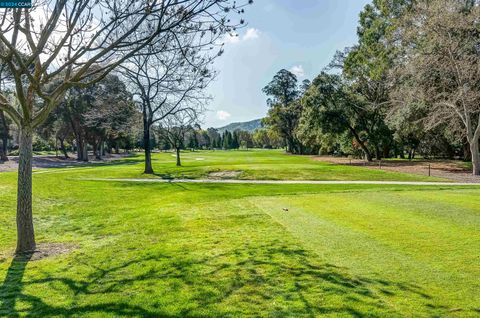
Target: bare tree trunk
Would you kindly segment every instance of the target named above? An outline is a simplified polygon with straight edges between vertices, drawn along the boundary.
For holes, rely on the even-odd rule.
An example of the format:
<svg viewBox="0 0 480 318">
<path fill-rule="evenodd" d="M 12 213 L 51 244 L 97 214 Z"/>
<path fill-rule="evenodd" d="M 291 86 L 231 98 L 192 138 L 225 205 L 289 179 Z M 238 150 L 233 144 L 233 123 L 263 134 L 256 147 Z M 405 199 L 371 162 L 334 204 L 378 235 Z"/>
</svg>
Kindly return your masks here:
<svg viewBox="0 0 480 318">
<path fill-rule="evenodd" d="M 468 140 L 464 140 L 463 145 L 463 160 L 466 161 L 471 161 L 471 153 L 470 146 L 468 142 Z"/>
<path fill-rule="evenodd" d="M 88 146 L 85 141 L 79 133 L 76 137 L 77 141 L 77 160 L 82 161 L 88 162 Z"/>
<path fill-rule="evenodd" d="M 176 149 L 176 166 L 181 166 L 180 152 L 180 148 L 178 146 Z"/>
<path fill-rule="evenodd" d="M 474 140 L 470 143 L 470 147 L 472 160 L 473 172 L 472 170 L 473 175 L 480 175 L 480 159 L 479 146 L 479 142 L 477 138 L 476 140 Z"/>
<path fill-rule="evenodd" d="M 476 176 L 480 175 L 480 156 L 479 149 L 480 127 L 480 115 L 475 129 L 472 127 L 472 123 L 470 118 L 471 117 L 467 116 L 467 123 L 466 127 L 467 133 L 467 139 L 470 147 L 472 166 L 472 174 Z"/>
<path fill-rule="evenodd" d="M 82 146 L 80 141 L 77 135 L 76 138 L 76 148 L 77 156 L 77 160 L 81 161 L 83 158 L 83 146 Z"/>
<path fill-rule="evenodd" d="M 33 132 L 31 127 L 27 126 L 20 127 L 19 157 L 18 174 L 17 209 L 16 221 L 17 223 L 17 244 L 16 253 L 26 253 L 34 251 L 36 247 L 34 232 L 32 212 L 32 134 Z"/>
<path fill-rule="evenodd" d="M 144 144 L 145 160 L 145 166 L 144 173 L 147 174 L 153 174 L 154 172 L 152 166 L 151 156 L 150 137 L 150 124 L 147 119 L 145 114 L 144 112 L 143 126 L 144 124 L 143 131 L 143 140 Z"/>
<path fill-rule="evenodd" d="M 87 162 L 89 161 L 88 152 L 88 146 L 87 142 L 83 141 L 82 144 L 83 145 L 82 152 L 82 159 L 80 160 Z"/>
</svg>

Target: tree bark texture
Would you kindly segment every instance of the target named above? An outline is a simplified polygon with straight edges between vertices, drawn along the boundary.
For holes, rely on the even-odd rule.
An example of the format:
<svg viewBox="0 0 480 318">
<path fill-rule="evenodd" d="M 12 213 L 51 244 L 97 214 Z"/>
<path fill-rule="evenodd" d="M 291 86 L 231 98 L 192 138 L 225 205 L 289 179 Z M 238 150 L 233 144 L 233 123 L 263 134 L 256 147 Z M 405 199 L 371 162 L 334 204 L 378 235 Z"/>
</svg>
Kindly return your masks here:
<svg viewBox="0 0 480 318">
<path fill-rule="evenodd" d="M 180 148 L 176 148 L 176 166 L 181 166 L 180 152 Z"/>
<path fill-rule="evenodd" d="M 147 174 L 153 174 L 154 172 L 152 166 L 151 157 L 150 136 L 150 124 L 146 118 L 144 113 L 144 118 L 143 123 L 144 127 L 143 128 L 143 140 L 144 144 L 145 160 L 145 166 L 144 173 Z"/>
<path fill-rule="evenodd" d="M 17 244 L 16 253 L 19 254 L 33 252 L 36 247 L 33 223 L 32 208 L 32 139 L 33 131 L 31 127 L 27 126 L 20 127 L 19 154 L 18 177 L 17 206 L 17 212 L 16 216 L 17 228 Z"/>
</svg>

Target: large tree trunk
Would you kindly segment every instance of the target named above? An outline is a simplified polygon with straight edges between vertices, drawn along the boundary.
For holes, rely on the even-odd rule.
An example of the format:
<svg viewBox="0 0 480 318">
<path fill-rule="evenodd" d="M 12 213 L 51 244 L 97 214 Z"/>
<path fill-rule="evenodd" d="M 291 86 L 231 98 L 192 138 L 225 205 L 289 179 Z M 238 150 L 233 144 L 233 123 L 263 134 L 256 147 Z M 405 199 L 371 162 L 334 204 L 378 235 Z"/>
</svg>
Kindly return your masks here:
<svg viewBox="0 0 480 318">
<path fill-rule="evenodd" d="M 32 212 L 32 132 L 33 134 L 32 128 L 28 126 L 20 127 L 19 154 L 18 177 L 17 206 L 17 213 L 16 217 L 17 227 L 17 244 L 16 253 L 18 254 L 31 252 L 35 250 L 36 246 L 34 232 Z"/>
<path fill-rule="evenodd" d="M 76 148 L 77 156 L 77 160 L 81 161 L 83 158 L 83 146 L 82 146 L 77 134 L 76 139 Z"/>
<path fill-rule="evenodd" d="M 178 146 L 176 149 L 176 166 L 181 166 L 180 152 L 180 148 Z"/>
<path fill-rule="evenodd" d="M 474 130 L 471 120 L 469 116 L 467 116 L 467 123 L 466 127 L 467 135 L 467 140 L 469 144 L 470 148 L 472 164 L 472 174 L 476 176 L 480 175 L 480 155 L 479 150 L 480 128 L 480 115 Z"/>
<path fill-rule="evenodd" d="M 474 140 L 470 143 L 470 147 L 472 160 L 473 172 L 472 170 L 473 175 L 480 175 L 480 159 L 479 146 L 479 142 L 477 138 L 476 140 Z"/>
<path fill-rule="evenodd" d="M 79 134 L 76 135 L 77 143 L 77 160 L 82 161 L 88 162 L 88 146 L 86 143 L 84 138 Z"/>
<path fill-rule="evenodd" d="M 147 119 L 145 114 L 144 112 L 143 126 L 144 124 L 143 131 L 143 138 L 145 157 L 145 166 L 144 173 L 147 174 L 153 174 L 154 172 L 152 166 L 151 158 L 150 131 L 150 124 Z"/>
<path fill-rule="evenodd" d="M 82 143 L 82 159 L 80 160 L 87 162 L 89 161 L 88 152 L 88 143 L 84 140 Z"/>
</svg>

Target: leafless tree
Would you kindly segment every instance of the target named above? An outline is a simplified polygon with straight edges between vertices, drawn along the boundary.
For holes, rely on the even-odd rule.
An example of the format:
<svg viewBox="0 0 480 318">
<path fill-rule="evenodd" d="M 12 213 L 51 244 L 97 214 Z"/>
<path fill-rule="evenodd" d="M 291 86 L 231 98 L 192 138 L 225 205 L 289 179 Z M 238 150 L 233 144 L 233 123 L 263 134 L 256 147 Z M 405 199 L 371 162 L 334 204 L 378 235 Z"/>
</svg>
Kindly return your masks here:
<svg viewBox="0 0 480 318">
<path fill-rule="evenodd" d="M 167 141 L 170 145 L 175 151 L 176 155 L 176 166 L 181 166 L 181 162 L 180 153 L 181 149 L 185 147 L 185 140 L 187 133 L 191 132 L 196 124 L 199 116 L 199 109 L 189 108 L 173 114 L 163 119 L 159 125 L 158 130 L 160 137 Z"/>
<path fill-rule="evenodd" d="M 480 155 L 479 151 L 480 123 L 480 35 L 478 28 L 478 22 L 480 18 L 480 1 L 467 0 L 424 0 L 415 2 L 410 11 L 405 15 L 398 33 L 401 45 L 402 53 L 397 61 L 399 65 L 394 75 L 398 82 L 397 89 L 393 97 L 401 107 L 407 107 L 409 103 L 422 103 L 427 107 L 426 128 L 433 128 L 438 125 L 447 123 L 454 130 L 459 130 L 462 138 L 466 137 L 472 154 L 473 175 L 480 175 Z"/>
<path fill-rule="evenodd" d="M 150 142 L 152 125 L 161 121 L 167 117 L 187 110 L 195 103 L 204 103 L 207 98 L 204 91 L 207 85 L 211 82 L 215 75 L 210 66 L 213 60 L 222 50 L 211 52 L 218 37 L 211 37 L 207 39 L 193 35 L 180 35 L 164 44 L 161 50 L 151 45 L 144 50 L 145 55 L 132 57 L 122 65 L 120 71 L 127 80 L 130 88 L 137 100 L 142 113 L 143 121 L 143 140 L 145 155 L 145 165 L 144 174 L 154 174 L 151 162 L 151 149 Z"/>
<path fill-rule="evenodd" d="M 126 60 L 133 57 L 146 47 L 158 43 L 165 43 L 166 38 L 170 38 L 180 34 L 199 34 L 205 36 L 231 31 L 228 13 L 243 11 L 233 0 L 154 0 L 148 1 L 110 0 L 39 0 L 33 2 L 32 9 L 8 9 L 0 11 L 0 63 L 5 63 L 12 74 L 13 79 L 10 84 L 15 92 L 14 101 L 0 92 L 0 110 L 5 111 L 8 115 L 20 128 L 20 137 L 17 206 L 17 253 L 31 252 L 36 249 L 32 215 L 32 178 L 31 174 L 32 144 L 32 133 L 62 101 L 67 90 L 73 86 L 86 87 L 100 80 Z"/>
</svg>

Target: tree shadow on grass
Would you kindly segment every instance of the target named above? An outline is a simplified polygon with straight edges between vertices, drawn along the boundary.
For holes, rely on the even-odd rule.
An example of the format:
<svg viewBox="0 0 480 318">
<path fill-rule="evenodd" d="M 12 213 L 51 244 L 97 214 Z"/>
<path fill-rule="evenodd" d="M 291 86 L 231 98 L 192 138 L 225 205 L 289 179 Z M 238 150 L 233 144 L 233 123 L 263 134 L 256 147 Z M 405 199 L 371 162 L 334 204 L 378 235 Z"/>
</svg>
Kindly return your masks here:
<svg viewBox="0 0 480 318">
<path fill-rule="evenodd" d="M 40 317 L 66 317 L 88 315 L 111 315 L 117 317 L 168 317 L 267 316 L 298 316 L 313 317 L 324 314 L 363 317 L 402 316 L 404 307 L 390 306 L 390 299 L 408 298 L 427 315 L 448 315 L 449 307 L 435 305 L 433 297 L 420 287 L 413 284 L 400 283 L 378 278 L 351 276 L 343 269 L 331 264 L 317 262 L 309 251 L 300 248 L 283 245 L 279 240 L 262 244 L 240 243 L 220 253 L 207 255 L 197 255 L 194 250 L 185 247 L 169 254 L 151 253 L 141 256 L 143 252 L 139 249 L 135 258 L 119 261 L 105 258 L 100 260 L 78 255 L 70 262 L 84 269 L 81 274 L 76 276 L 61 270 L 52 273 L 46 268 L 40 278 L 23 279 L 30 257 L 15 257 L 12 261 L 0 290 L 0 316 L 15 317 L 23 316 Z M 47 290 L 50 295 L 69 295 L 68 304 L 56 303 L 46 295 L 41 294 Z"/>
<path fill-rule="evenodd" d="M 115 316 L 128 317 L 169 317 L 168 315 L 164 315 L 147 310 L 141 306 L 129 304 L 126 302 L 105 302 L 94 304 L 63 306 L 48 303 L 38 295 L 34 295 L 27 293 L 23 290 L 25 286 L 37 286 L 46 285 L 50 286 L 53 283 L 58 283 L 66 288 L 76 296 L 93 295 L 96 293 L 89 290 L 90 286 L 109 273 L 120 271 L 136 262 L 137 261 L 130 261 L 118 266 L 113 267 L 107 270 L 97 268 L 95 275 L 91 280 L 75 280 L 67 277 L 51 276 L 41 279 L 33 280 L 24 282 L 23 278 L 27 265 L 31 259 L 31 255 L 15 256 L 10 265 L 3 283 L 0 287 L 0 317 L 18 317 L 22 316 L 33 317 L 68 317 L 94 313 L 99 314 L 110 314 Z M 128 279 L 122 279 L 117 282 L 119 287 L 129 282 Z M 138 276 L 135 280 L 141 281 L 143 276 Z M 109 287 L 102 292 L 109 293 Z M 18 303 L 22 303 L 21 309 L 18 309 Z"/>
</svg>

